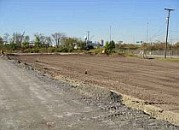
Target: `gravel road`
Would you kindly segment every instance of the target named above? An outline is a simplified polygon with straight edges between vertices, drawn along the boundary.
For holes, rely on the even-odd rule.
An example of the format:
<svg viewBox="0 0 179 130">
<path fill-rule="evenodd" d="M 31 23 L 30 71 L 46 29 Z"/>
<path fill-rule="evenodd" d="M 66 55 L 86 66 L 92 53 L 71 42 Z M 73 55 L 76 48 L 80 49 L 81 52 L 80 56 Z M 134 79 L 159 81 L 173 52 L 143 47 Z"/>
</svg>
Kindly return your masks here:
<svg viewBox="0 0 179 130">
<path fill-rule="evenodd" d="M 0 130 L 129 130 L 179 130 L 179 127 L 171 125 L 167 122 L 155 119 L 145 114 L 141 111 L 133 110 L 121 104 L 120 96 L 110 96 L 114 98 L 95 100 L 92 98 L 79 94 L 78 91 L 75 91 L 75 88 L 66 83 L 58 81 L 52 79 L 47 75 L 35 72 L 32 70 L 28 70 L 21 65 L 14 64 L 14 62 L 5 60 L 0 58 Z"/>
</svg>

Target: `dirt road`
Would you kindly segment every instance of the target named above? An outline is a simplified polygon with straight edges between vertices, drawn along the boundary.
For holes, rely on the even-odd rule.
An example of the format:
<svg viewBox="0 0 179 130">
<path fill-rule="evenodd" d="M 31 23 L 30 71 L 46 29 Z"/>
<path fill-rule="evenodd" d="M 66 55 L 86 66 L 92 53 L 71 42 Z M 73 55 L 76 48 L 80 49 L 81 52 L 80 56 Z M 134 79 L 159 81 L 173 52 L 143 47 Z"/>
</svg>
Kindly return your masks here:
<svg viewBox="0 0 179 130">
<path fill-rule="evenodd" d="M 134 58 L 116 57 L 101 56 L 81 55 L 31 55 L 25 56 L 17 56 L 18 59 L 23 61 L 34 65 L 55 76 L 61 75 L 65 77 L 73 79 L 78 81 L 82 81 L 87 84 L 91 83 L 92 84 L 96 84 L 100 86 L 106 87 L 110 89 L 113 89 L 119 92 L 127 95 L 131 95 L 137 98 L 145 100 L 147 104 L 152 104 L 163 109 L 179 113 L 179 63 L 159 61 L 154 59 L 152 60 Z M 87 69 L 87 74 L 84 73 Z"/>
<path fill-rule="evenodd" d="M 68 89 L 68 85 L 64 86 L 66 84 L 56 84 L 52 81 L 48 81 L 48 78 L 43 81 L 39 80 L 35 75 L 27 73 L 25 70 L 18 68 L 12 64 L 6 61 L 0 59 L 0 130 L 42 130 L 51 129 L 78 129 L 76 130 L 85 129 L 110 129 L 102 122 L 97 122 L 91 119 L 101 115 L 105 115 L 105 112 L 101 111 L 97 107 L 88 105 L 84 103 L 79 99 L 83 98 L 76 94 L 71 92 Z"/>
<path fill-rule="evenodd" d="M 125 130 L 130 129 L 137 130 L 139 129 L 168 130 L 168 129 L 175 130 L 179 129 L 179 127 L 174 126 L 164 121 L 154 119 L 140 111 L 133 110 L 121 104 L 120 97 L 116 97 L 114 101 L 106 99 L 102 100 L 95 100 L 80 94 L 71 86 L 69 84 L 54 80 L 47 76 L 40 73 L 35 72 L 31 70 L 28 71 L 21 66 L 16 65 L 12 62 L 0 59 L 0 130 L 85 130 L 114 130 L 118 129 Z"/>
</svg>

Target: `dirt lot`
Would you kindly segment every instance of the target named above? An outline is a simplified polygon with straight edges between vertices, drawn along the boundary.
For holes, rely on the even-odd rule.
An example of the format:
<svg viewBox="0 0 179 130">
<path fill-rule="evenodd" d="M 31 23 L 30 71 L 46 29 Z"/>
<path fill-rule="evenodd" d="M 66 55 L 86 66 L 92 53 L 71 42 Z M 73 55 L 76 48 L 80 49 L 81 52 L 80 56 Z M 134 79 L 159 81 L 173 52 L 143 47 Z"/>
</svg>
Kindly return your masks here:
<svg viewBox="0 0 179 130">
<path fill-rule="evenodd" d="M 150 59 L 128 58 L 116 56 L 108 56 L 102 55 L 98 56 L 94 55 L 20 55 L 18 56 L 14 56 L 18 59 L 22 61 L 32 65 L 37 68 L 41 67 L 42 70 L 51 74 L 54 76 L 61 76 L 72 79 L 78 82 L 78 81 L 82 82 L 86 84 L 94 84 L 111 89 L 115 90 L 123 94 L 129 95 L 146 101 L 146 104 L 151 104 L 159 107 L 163 109 L 179 113 L 179 63 L 175 62 L 171 62 L 161 61 L 154 59 Z"/>
<path fill-rule="evenodd" d="M 79 87 L 76 87 L 68 83 L 59 80 L 55 80 L 49 75 L 39 71 L 34 71 L 32 67 L 23 63 L 18 62 L 13 60 L 6 60 L 0 57 L 0 118 L 0 130 L 119 130 L 165 130 L 179 130 L 179 126 L 175 126 L 166 121 L 156 119 L 146 114 L 142 111 L 131 109 L 123 104 L 122 103 L 122 96 L 116 94 L 106 89 L 102 89 L 93 85 L 92 89 L 86 85 L 83 87 L 81 85 L 81 91 Z M 92 93 L 85 91 L 83 91 L 94 96 L 88 96 L 82 93 L 81 94 L 83 88 L 89 88 L 89 90 L 92 90 Z"/>
</svg>

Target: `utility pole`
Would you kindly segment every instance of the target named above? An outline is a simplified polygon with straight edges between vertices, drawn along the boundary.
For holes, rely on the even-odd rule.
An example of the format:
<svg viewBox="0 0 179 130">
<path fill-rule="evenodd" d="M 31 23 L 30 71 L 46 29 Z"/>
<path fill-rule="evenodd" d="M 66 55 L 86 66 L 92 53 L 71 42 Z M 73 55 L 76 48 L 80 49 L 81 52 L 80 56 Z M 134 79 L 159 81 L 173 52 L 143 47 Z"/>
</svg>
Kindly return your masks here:
<svg viewBox="0 0 179 130">
<path fill-rule="evenodd" d="M 110 27 L 110 43 L 111 41 L 111 25 Z"/>
<path fill-rule="evenodd" d="M 89 42 L 90 35 L 90 31 L 87 31 L 87 39 Z"/>
<path fill-rule="evenodd" d="M 149 24 L 147 21 L 147 34 L 146 43 L 148 43 L 148 37 L 149 31 L 148 30 L 149 26 L 148 28 Z"/>
<path fill-rule="evenodd" d="M 87 36 L 85 37 L 86 45 L 86 49 L 88 47 L 90 36 L 90 31 L 87 31 Z"/>
<path fill-rule="evenodd" d="M 169 24 L 170 20 L 169 22 L 170 18 L 170 12 L 175 10 L 173 9 L 165 8 L 164 10 L 168 11 L 167 21 L 167 25 L 166 36 L 165 47 L 165 51 L 164 58 L 166 58 L 167 54 L 167 52 L 168 40 L 169 28 Z"/>
</svg>

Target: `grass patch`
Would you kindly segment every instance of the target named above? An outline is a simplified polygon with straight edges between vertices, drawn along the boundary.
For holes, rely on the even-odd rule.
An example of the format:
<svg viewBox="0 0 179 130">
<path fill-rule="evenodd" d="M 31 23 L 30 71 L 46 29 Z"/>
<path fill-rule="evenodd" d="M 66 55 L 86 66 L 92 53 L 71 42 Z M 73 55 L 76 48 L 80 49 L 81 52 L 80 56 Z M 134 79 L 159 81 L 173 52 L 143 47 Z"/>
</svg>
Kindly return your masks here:
<svg viewBox="0 0 179 130">
<path fill-rule="evenodd" d="M 101 54 L 102 53 L 104 49 L 102 48 L 95 48 L 97 49 L 92 49 L 88 51 L 88 53 L 93 54 Z"/>
<path fill-rule="evenodd" d="M 179 64 L 179 58 L 165 58 L 167 59 L 163 58 L 157 58 L 161 61 L 170 62 L 178 62 Z"/>
</svg>

